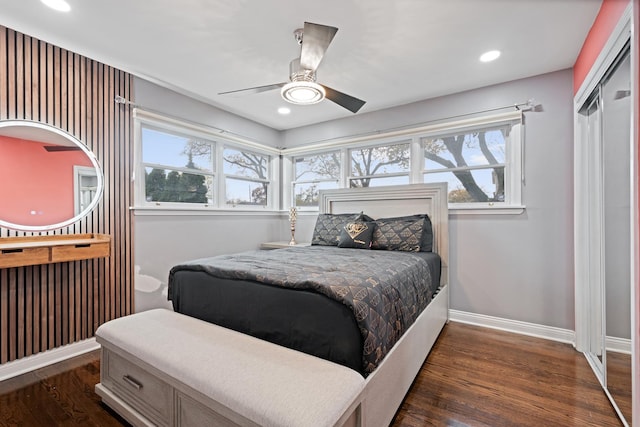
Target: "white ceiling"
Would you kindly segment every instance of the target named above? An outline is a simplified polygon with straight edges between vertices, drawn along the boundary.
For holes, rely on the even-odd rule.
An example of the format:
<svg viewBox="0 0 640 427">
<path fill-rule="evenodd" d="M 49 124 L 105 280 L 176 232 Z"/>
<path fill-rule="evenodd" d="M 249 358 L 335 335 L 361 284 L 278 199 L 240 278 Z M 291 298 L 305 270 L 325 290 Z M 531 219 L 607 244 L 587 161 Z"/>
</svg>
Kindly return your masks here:
<svg viewBox="0 0 640 427">
<path fill-rule="evenodd" d="M 288 63 L 300 53 L 292 32 L 306 21 L 338 27 L 338 32 L 318 69 L 318 82 L 366 101 L 359 114 L 470 89 L 572 67 L 601 4 L 601 0 L 211 0 L 67 0 L 73 9 L 67 14 L 50 10 L 38 0 L 0 0 L 0 24 L 145 78 L 229 111 L 279 130 L 351 116 L 350 112 L 327 100 L 313 106 L 293 106 L 282 100 L 278 90 L 241 96 L 217 95 L 221 92 L 288 81 Z M 488 64 L 478 62 L 479 54 L 492 49 L 502 50 L 502 57 Z M 276 112 L 279 106 L 290 106 L 292 111 L 287 117 Z"/>
</svg>

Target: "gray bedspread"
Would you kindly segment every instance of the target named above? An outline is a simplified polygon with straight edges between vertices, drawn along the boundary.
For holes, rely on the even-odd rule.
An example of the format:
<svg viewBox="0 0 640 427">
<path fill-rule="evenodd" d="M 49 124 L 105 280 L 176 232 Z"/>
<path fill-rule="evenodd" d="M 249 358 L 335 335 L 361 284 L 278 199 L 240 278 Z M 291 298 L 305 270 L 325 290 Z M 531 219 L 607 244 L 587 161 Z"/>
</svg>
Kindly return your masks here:
<svg viewBox="0 0 640 427">
<path fill-rule="evenodd" d="M 430 301 L 438 284 L 432 283 L 431 273 L 428 264 L 418 253 L 351 249 L 323 246 L 297 247 L 268 251 L 254 251 L 195 260 L 172 267 L 169 277 L 169 295 L 171 295 L 172 278 L 175 271 L 183 270 L 202 271 L 216 277 L 231 279 L 250 280 L 281 287 L 310 290 L 322 294 L 347 306 L 352 310 L 363 337 L 364 346 L 363 357 L 363 366 L 366 374 L 371 373 L 414 321 Z"/>
</svg>

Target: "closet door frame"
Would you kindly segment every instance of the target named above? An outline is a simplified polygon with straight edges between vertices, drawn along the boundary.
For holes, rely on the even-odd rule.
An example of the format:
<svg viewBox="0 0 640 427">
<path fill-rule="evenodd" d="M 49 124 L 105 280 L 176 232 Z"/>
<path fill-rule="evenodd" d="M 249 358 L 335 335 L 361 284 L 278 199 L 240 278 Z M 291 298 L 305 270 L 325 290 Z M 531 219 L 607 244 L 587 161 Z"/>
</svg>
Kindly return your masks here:
<svg viewBox="0 0 640 427">
<path fill-rule="evenodd" d="M 585 117 L 579 112 L 625 47 L 630 42 L 631 59 L 632 93 L 631 118 L 631 160 L 632 179 L 630 196 L 632 209 L 630 227 L 632 238 L 630 250 L 631 264 L 631 322 L 632 332 L 631 336 L 633 353 L 632 358 L 632 378 L 633 402 L 632 417 L 637 423 L 640 418 L 640 406 L 637 402 L 640 395 L 638 356 L 638 330 L 640 323 L 637 306 L 638 296 L 639 263 L 638 212 L 638 108 L 639 104 L 638 87 L 638 66 L 639 56 L 638 37 L 634 28 L 638 23 L 638 11 L 632 12 L 639 2 L 635 0 L 628 6 L 574 98 L 574 232 L 575 324 L 575 346 L 578 351 L 588 352 L 590 348 L 590 284 L 600 277 L 593 277 L 594 271 L 590 266 L 590 262 L 598 251 L 591 248 L 593 235 L 602 235 L 602 230 L 593 230 L 594 219 L 588 213 L 599 215 L 601 206 L 596 206 L 601 199 L 599 195 L 592 197 L 589 175 L 593 173 L 593 154 L 588 151 L 593 149 L 585 144 L 588 130 Z M 604 377 L 594 363 L 592 356 L 586 357 L 604 387 Z"/>
</svg>

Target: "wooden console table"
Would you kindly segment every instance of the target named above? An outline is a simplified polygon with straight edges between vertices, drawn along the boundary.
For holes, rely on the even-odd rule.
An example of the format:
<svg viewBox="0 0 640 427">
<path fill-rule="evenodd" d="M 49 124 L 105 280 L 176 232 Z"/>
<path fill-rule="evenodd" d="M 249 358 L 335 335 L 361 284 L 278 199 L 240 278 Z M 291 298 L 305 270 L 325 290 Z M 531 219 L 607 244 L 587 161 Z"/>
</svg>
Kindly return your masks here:
<svg viewBox="0 0 640 427">
<path fill-rule="evenodd" d="M 72 261 L 110 256 L 111 240 L 110 235 L 100 234 L 71 234 L 69 235 L 55 235 L 0 238 L 0 268 L 5 268 L 44 264 Z"/>
</svg>

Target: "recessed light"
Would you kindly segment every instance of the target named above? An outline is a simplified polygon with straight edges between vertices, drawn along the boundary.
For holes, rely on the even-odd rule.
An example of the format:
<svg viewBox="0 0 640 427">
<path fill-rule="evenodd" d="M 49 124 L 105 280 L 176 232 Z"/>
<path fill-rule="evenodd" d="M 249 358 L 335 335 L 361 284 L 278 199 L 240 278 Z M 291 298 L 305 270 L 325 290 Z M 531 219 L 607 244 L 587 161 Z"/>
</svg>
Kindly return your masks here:
<svg viewBox="0 0 640 427">
<path fill-rule="evenodd" d="M 479 58 L 481 62 L 488 62 L 492 61 L 496 59 L 500 56 L 501 52 L 497 50 L 493 50 L 486 52 L 479 57 L 481 58 Z"/>
<path fill-rule="evenodd" d="M 70 11 L 71 9 L 70 5 L 64 0 L 41 0 L 42 3 L 51 8 L 57 11 L 66 12 Z"/>
<path fill-rule="evenodd" d="M 278 113 L 282 115 L 286 115 L 290 114 L 291 110 L 289 108 L 285 107 L 281 107 L 277 109 Z"/>
</svg>

